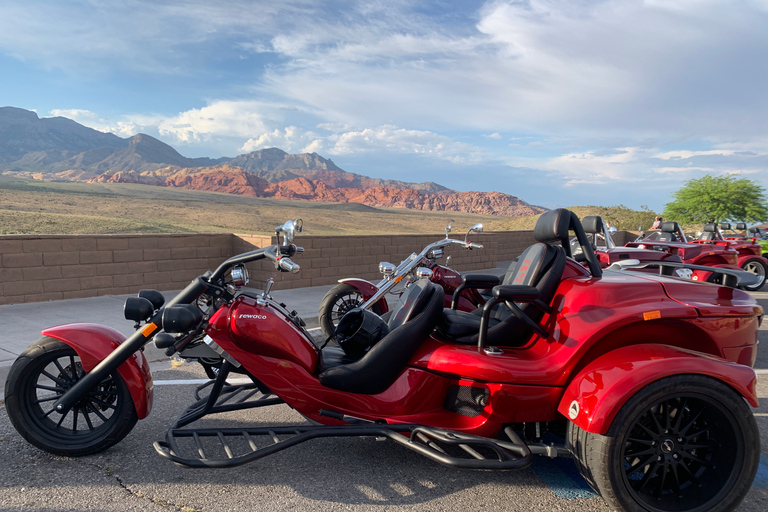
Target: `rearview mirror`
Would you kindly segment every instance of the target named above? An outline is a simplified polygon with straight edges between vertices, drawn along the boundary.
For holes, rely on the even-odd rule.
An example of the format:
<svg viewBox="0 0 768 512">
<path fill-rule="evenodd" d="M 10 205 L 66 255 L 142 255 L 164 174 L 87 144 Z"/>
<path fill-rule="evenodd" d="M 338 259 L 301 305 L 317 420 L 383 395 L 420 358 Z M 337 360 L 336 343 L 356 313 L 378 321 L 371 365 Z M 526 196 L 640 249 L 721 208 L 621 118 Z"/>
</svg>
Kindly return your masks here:
<svg viewBox="0 0 768 512">
<path fill-rule="evenodd" d="M 275 228 L 277 234 L 282 233 L 283 235 L 283 245 L 288 245 L 294 241 L 295 234 L 303 232 L 303 222 L 301 218 L 296 219 L 287 221 L 281 226 Z"/>
</svg>

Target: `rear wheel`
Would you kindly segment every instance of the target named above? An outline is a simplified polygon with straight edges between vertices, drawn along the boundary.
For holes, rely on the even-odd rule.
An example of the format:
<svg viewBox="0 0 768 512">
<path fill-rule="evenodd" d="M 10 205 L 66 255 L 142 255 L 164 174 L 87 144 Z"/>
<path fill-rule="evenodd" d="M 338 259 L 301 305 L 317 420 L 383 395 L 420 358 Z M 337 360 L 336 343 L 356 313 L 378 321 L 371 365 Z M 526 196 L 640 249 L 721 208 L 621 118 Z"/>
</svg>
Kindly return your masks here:
<svg viewBox="0 0 768 512">
<path fill-rule="evenodd" d="M 758 258 L 754 258 L 747 261 L 742 267 L 743 270 L 755 274 L 758 278 L 758 282 L 755 284 L 742 287 L 748 291 L 756 291 L 761 289 L 765 283 L 766 277 L 768 273 L 768 269 L 765 262 Z"/>
<path fill-rule="evenodd" d="M 362 306 L 365 301 L 360 291 L 355 287 L 349 284 L 342 283 L 333 287 L 324 297 L 320 305 L 318 318 L 322 332 L 327 337 L 331 336 L 339 322 L 346 312 L 358 307 Z M 371 307 L 371 311 L 379 315 L 382 315 L 381 309 L 377 303 Z"/>
<path fill-rule="evenodd" d="M 587 481 L 611 506 L 630 511 L 676 512 L 685 511 L 725 511 L 733 509 L 744 498 L 754 478 L 759 464 L 760 442 L 758 429 L 750 408 L 736 392 L 716 379 L 697 375 L 679 375 L 660 380 L 641 389 L 623 406 L 605 435 L 592 434 L 584 431 L 574 424 L 569 425 L 568 441 L 580 471 Z"/>
<path fill-rule="evenodd" d="M 138 418 L 126 384 L 116 370 L 112 372 L 66 413 L 60 414 L 54 408 L 55 401 L 85 375 L 79 356 L 74 349 L 59 340 L 45 337 L 27 348 L 14 363 L 9 373 L 5 389 L 6 410 L 16 430 L 30 443 L 48 452 L 70 456 L 80 456 L 100 452 L 117 443 L 127 435 L 136 423 Z"/>
</svg>

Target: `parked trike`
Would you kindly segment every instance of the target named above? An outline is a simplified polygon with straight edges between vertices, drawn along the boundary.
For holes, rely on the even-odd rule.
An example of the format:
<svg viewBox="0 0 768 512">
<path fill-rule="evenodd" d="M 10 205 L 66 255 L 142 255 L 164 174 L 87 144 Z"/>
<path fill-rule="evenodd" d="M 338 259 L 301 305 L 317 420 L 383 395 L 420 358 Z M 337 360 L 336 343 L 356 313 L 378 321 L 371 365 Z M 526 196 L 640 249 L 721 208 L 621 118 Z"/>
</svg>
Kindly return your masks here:
<svg viewBox="0 0 768 512">
<path fill-rule="evenodd" d="M 337 333 L 345 343 L 319 348 L 299 317 L 271 298 L 269 284 L 262 294 L 236 293 L 247 281 L 244 264 L 268 258 L 285 273 L 300 270 L 291 258 L 300 251 L 292 242 L 298 224 L 290 221 L 280 228 L 284 243 L 237 255 L 196 279 L 166 305 L 158 292 L 146 292 L 126 302 L 126 317 L 140 325 L 131 337 L 94 324 L 69 324 L 44 330 L 44 337 L 23 352 L 12 367 L 5 387 L 7 413 L 18 432 L 33 445 L 53 453 L 76 456 L 100 452 L 120 441 L 152 409 L 152 379 L 141 349 L 149 341 L 203 365 L 211 381 L 195 390 L 195 399 L 154 447 L 163 458 L 188 467 L 233 467 L 318 437 L 381 437 L 446 465 L 472 469 L 522 469 L 531 464 L 533 456 L 572 456 L 585 479 L 613 507 L 628 510 L 678 511 L 731 510 L 742 500 L 756 475 L 760 454 L 760 437 L 750 406 L 757 407 L 755 361 L 762 309 L 747 292 L 678 278 L 601 268 L 576 215 L 559 208 L 542 214 L 534 229 L 535 242 L 516 259 L 510 284 L 491 287 L 491 298 L 478 313 L 444 308 L 444 289 L 422 278 L 407 288 L 385 322 L 369 310 L 353 310 L 363 321 L 349 323 Z M 214 413 L 265 407 L 284 402 L 311 421 L 305 425 L 201 428 L 190 424 Z M 586 257 L 586 267 L 570 258 L 569 231 L 574 232 Z M 479 289 L 499 280 L 469 274 L 463 285 Z M 343 351 L 348 342 L 366 350 L 355 356 Z M 229 383 L 234 373 L 248 377 L 247 385 Z M 372 318 L 380 340 L 365 327 Z M 737 270 L 734 278 L 753 275 Z"/>
<path fill-rule="evenodd" d="M 444 289 L 446 300 L 446 307 L 450 307 L 453 293 L 462 281 L 462 276 L 447 265 L 438 265 L 436 261 L 443 257 L 446 248 L 455 245 L 470 250 L 484 248 L 481 244 L 473 243 L 468 240 L 470 233 L 481 233 L 484 225 L 478 223 L 468 230 L 463 241 L 449 238 L 451 223 L 445 229 L 446 237 L 428 245 L 419 253 L 412 253 L 397 265 L 387 262 L 379 262 L 379 270 L 383 277 L 377 284 L 358 278 L 345 278 L 327 292 L 320 304 L 318 315 L 318 320 L 323 334 L 328 337 L 332 335 L 341 318 L 350 310 L 361 307 L 382 315 L 389 311 L 389 305 L 386 297 L 387 293 L 398 295 L 419 278 L 420 268 L 430 270 L 429 279 Z M 467 289 L 458 298 L 458 308 L 470 312 L 486 302 L 486 298 L 473 289 Z"/>
</svg>

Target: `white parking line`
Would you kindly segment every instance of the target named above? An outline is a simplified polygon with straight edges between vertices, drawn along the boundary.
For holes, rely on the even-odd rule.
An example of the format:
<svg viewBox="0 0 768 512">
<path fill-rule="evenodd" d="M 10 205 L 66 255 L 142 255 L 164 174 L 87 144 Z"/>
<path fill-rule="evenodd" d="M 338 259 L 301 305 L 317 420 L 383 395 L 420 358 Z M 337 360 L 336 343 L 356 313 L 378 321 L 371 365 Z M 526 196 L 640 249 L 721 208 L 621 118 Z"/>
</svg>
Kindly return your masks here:
<svg viewBox="0 0 768 512">
<path fill-rule="evenodd" d="M 180 379 L 176 380 L 154 380 L 153 383 L 155 386 L 172 385 L 202 385 L 210 381 L 207 379 Z M 235 385 L 248 384 L 252 382 L 250 379 L 244 378 L 240 378 L 238 379 L 228 379 L 227 383 L 231 385 Z"/>
</svg>

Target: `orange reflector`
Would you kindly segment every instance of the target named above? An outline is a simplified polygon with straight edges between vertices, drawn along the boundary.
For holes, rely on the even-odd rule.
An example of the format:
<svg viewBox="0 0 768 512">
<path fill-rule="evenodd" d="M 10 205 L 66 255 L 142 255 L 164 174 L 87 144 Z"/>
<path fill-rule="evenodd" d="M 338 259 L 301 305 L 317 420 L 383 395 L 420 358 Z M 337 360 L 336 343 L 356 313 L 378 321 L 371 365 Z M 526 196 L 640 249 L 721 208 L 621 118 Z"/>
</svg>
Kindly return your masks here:
<svg viewBox="0 0 768 512">
<path fill-rule="evenodd" d="M 647 321 L 651 320 L 660 319 L 661 318 L 661 314 L 659 310 L 648 312 L 643 313 L 644 320 Z"/>
<path fill-rule="evenodd" d="M 143 328 L 141 332 L 144 337 L 148 337 L 159 328 L 158 327 L 157 325 L 153 323 L 149 323 Z"/>
<path fill-rule="evenodd" d="M 394 282 L 397 283 L 398 283 L 403 279 L 404 275 L 402 275 L 395 278 Z"/>
</svg>

